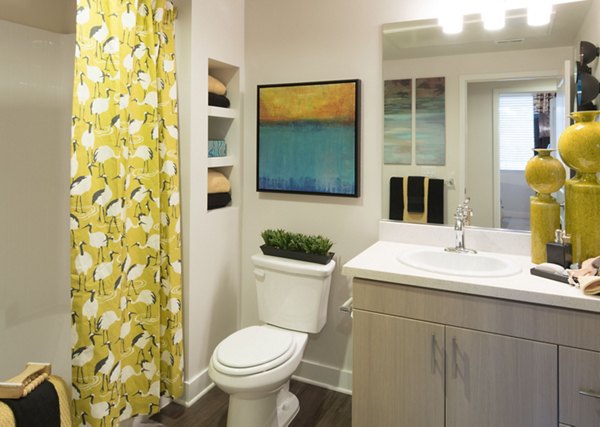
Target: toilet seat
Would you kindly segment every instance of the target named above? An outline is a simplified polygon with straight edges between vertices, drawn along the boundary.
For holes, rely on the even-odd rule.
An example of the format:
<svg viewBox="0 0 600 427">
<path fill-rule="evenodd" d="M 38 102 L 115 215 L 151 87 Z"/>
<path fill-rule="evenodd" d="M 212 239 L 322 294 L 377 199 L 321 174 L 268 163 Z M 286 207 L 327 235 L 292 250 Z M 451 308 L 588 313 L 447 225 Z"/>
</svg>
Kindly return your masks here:
<svg viewBox="0 0 600 427">
<path fill-rule="evenodd" d="M 238 331 L 228 337 L 219 344 L 215 350 L 213 359 L 214 367 L 222 373 L 235 376 L 244 376 L 266 371 L 282 364 L 288 360 L 297 349 L 293 335 L 286 331 L 268 326 L 251 326 Z"/>
</svg>

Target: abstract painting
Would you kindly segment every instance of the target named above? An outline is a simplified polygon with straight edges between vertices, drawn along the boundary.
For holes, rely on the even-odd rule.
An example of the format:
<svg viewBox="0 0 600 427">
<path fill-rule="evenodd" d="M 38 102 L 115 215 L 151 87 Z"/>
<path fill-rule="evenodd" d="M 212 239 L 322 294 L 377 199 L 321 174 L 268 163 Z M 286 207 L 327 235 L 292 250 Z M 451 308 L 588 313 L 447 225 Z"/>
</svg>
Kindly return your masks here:
<svg viewBox="0 0 600 427">
<path fill-rule="evenodd" d="M 335 81 L 266 85 L 258 85 L 257 93 L 257 191 L 313 194 L 358 197 L 359 187 L 360 80 Z"/>
<path fill-rule="evenodd" d="M 416 165 L 445 165 L 445 77 L 436 77 L 434 78 L 416 78 L 416 98 L 415 137 Z"/>
<path fill-rule="evenodd" d="M 411 164 L 412 158 L 412 79 L 400 79 L 398 80 L 386 80 L 384 83 L 384 164 L 398 164 L 407 165 Z"/>
</svg>

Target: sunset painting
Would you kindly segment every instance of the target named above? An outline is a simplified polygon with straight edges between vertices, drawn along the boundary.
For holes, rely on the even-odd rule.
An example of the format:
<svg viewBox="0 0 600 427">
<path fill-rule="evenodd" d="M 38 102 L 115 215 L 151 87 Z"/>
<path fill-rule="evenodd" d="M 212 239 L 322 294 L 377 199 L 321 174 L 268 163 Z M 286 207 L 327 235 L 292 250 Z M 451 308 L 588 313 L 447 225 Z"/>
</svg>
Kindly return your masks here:
<svg viewBox="0 0 600 427">
<path fill-rule="evenodd" d="M 257 155 L 257 191 L 266 191 L 333 195 L 358 197 L 358 151 L 360 88 L 360 80 L 339 81 L 258 86 Z"/>
</svg>

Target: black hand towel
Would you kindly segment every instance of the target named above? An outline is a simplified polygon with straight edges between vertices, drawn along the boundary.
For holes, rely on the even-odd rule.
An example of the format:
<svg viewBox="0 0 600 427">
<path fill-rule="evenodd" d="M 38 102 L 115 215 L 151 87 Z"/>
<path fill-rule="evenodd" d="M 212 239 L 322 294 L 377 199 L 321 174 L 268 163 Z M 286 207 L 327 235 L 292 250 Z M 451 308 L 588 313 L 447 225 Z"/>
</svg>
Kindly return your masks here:
<svg viewBox="0 0 600 427">
<path fill-rule="evenodd" d="M 60 415 L 58 395 L 53 385 L 50 381 L 44 381 L 26 396 L 18 399 L 0 399 L 5 404 L 12 410 L 15 419 L 16 426 L 31 426 L 60 427 Z"/>
<path fill-rule="evenodd" d="M 425 198 L 424 183 L 424 177 L 413 176 L 409 176 L 407 186 L 407 211 L 413 213 L 423 213 L 425 208 L 425 203 L 424 196 Z"/>
<path fill-rule="evenodd" d="M 403 220 L 404 208 L 403 180 L 402 177 L 390 177 L 389 206 L 389 219 L 396 220 Z"/>
<path fill-rule="evenodd" d="M 427 222 L 429 223 L 444 224 L 444 179 L 434 179 L 430 178 L 428 187 Z"/>
</svg>

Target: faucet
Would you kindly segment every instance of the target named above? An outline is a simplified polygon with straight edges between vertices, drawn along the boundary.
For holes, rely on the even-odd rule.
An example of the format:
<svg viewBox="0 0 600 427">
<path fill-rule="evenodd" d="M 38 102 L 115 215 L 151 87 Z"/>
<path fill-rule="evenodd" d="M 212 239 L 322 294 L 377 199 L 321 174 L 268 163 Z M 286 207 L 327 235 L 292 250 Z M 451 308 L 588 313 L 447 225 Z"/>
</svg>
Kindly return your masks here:
<svg viewBox="0 0 600 427">
<path fill-rule="evenodd" d="M 451 248 L 445 248 L 445 251 L 460 253 L 477 253 L 476 251 L 465 247 L 464 236 L 465 227 L 469 225 L 473 214 L 473 211 L 470 205 L 470 199 L 468 196 L 463 203 L 458 205 L 454 216 L 455 220 L 454 228 L 455 232 L 455 247 Z"/>
</svg>

